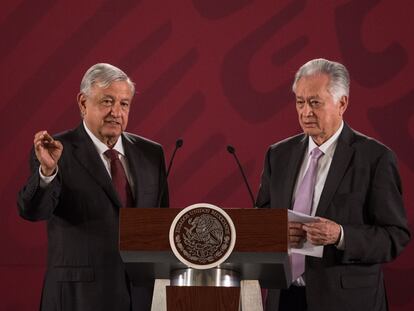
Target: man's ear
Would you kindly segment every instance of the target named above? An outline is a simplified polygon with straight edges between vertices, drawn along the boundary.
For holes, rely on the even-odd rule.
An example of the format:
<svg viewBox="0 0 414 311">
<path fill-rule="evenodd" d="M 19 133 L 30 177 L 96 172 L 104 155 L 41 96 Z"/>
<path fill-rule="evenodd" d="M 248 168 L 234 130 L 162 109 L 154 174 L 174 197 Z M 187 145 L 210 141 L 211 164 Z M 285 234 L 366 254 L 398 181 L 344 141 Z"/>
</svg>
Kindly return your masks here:
<svg viewBox="0 0 414 311">
<path fill-rule="evenodd" d="M 338 102 L 339 108 L 339 112 L 340 116 L 344 116 L 343 115 L 345 112 L 348 106 L 348 96 L 344 96 L 346 95 L 342 96 Z"/>
<path fill-rule="evenodd" d="M 79 106 L 80 113 L 82 117 L 86 114 L 86 97 L 84 93 L 79 93 L 77 96 L 78 108 Z"/>
</svg>

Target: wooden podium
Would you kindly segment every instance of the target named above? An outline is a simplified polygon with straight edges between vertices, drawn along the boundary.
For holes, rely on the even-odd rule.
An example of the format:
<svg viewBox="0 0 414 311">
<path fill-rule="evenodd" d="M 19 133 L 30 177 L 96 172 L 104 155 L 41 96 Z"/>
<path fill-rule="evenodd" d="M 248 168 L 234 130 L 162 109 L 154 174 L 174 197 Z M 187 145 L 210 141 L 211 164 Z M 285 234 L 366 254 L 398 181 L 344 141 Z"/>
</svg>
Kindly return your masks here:
<svg viewBox="0 0 414 311">
<path fill-rule="evenodd" d="M 233 251 L 225 263 L 218 268 L 234 271 L 238 274 L 241 281 L 241 287 L 166 286 L 166 304 L 168 310 L 240 310 L 239 303 L 241 296 L 250 294 L 242 286 L 258 281 L 263 288 L 287 288 L 291 281 L 290 266 L 288 252 L 288 218 L 286 209 L 249 209 L 227 208 L 226 213 L 231 217 L 236 229 L 236 243 Z M 152 286 L 155 280 L 168 280 L 162 284 L 169 284 L 169 280 L 175 271 L 186 268 L 174 255 L 169 245 L 169 230 L 174 218 L 181 210 L 170 208 L 163 209 L 155 208 L 121 208 L 120 213 L 120 238 L 119 245 L 120 253 L 133 284 L 137 286 Z M 242 311 L 249 311 L 250 307 L 244 307 Z"/>
</svg>

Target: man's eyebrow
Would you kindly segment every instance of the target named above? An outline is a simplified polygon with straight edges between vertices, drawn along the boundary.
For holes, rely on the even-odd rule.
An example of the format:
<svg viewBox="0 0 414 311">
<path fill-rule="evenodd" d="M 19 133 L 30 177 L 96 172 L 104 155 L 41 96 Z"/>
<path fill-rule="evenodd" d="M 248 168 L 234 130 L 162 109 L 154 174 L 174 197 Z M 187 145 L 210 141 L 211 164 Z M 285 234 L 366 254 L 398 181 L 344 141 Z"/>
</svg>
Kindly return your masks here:
<svg viewBox="0 0 414 311">
<path fill-rule="evenodd" d="M 318 95 L 313 95 L 308 97 L 310 98 L 308 99 L 320 99 L 320 96 Z"/>
<path fill-rule="evenodd" d="M 318 95 L 311 95 L 305 98 L 309 99 L 320 99 L 320 96 Z M 303 99 L 306 97 L 302 96 L 296 96 L 297 99 Z"/>
</svg>

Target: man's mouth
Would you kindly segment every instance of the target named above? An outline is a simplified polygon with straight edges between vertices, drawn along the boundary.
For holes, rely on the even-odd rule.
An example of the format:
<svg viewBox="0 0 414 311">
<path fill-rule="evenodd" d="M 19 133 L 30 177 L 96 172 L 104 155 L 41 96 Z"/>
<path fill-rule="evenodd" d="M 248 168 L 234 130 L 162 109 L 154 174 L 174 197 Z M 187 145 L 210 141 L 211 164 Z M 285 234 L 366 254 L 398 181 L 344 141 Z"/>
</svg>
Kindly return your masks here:
<svg viewBox="0 0 414 311">
<path fill-rule="evenodd" d="M 120 122 L 119 122 L 115 120 L 106 120 L 104 121 L 106 124 L 113 125 L 120 125 Z"/>
<path fill-rule="evenodd" d="M 317 124 L 317 122 L 303 121 L 303 125 L 308 126 L 316 126 Z"/>
</svg>

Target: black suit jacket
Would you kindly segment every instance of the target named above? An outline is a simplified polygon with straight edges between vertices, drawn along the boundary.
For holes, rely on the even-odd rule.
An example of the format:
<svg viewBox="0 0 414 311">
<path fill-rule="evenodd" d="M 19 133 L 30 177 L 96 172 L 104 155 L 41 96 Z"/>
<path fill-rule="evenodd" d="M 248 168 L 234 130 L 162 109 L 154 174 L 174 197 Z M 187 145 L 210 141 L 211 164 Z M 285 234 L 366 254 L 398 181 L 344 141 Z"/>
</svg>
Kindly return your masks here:
<svg viewBox="0 0 414 311">
<path fill-rule="evenodd" d="M 63 153 L 59 161 L 57 177 L 43 190 L 39 185 L 39 164 L 33 152 L 31 158 L 31 166 L 32 174 L 18 196 L 18 204 L 20 215 L 24 218 L 32 221 L 47 220 L 48 246 L 48 261 L 42 296 L 41 310 L 131 310 L 129 281 L 118 251 L 118 225 L 120 202 L 109 175 L 92 141 L 81 124 L 78 128 L 56 136 L 64 146 Z M 162 186 L 165 182 L 165 167 L 163 151 L 160 145 L 138 136 L 123 132 L 122 139 L 130 171 L 135 184 L 133 194 L 136 207 L 157 207 Z M 161 201 L 161 206 L 168 206 L 168 189 L 164 190 Z"/>
<path fill-rule="evenodd" d="M 387 306 L 385 288 L 380 264 L 394 259 L 403 249 L 410 238 L 402 197 L 400 179 L 394 154 L 385 146 L 374 140 L 352 130 L 345 124 L 339 139 L 315 215 L 330 219 L 342 225 L 344 230 L 345 249 L 341 251 L 332 245 L 324 247 L 323 258 L 307 257 L 305 270 L 306 290 L 308 310 L 336 310 L 386 310 Z M 309 139 L 306 135 L 300 134 L 271 146 L 267 152 L 257 202 L 257 207 L 291 208 L 295 183 Z"/>
</svg>

